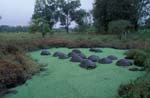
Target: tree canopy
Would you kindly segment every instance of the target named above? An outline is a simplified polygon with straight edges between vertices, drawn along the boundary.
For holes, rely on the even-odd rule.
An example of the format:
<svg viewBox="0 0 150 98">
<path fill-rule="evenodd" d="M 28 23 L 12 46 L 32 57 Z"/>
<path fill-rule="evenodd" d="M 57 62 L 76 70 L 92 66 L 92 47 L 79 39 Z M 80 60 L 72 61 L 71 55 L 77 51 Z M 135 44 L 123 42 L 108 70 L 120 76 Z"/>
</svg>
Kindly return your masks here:
<svg viewBox="0 0 150 98">
<path fill-rule="evenodd" d="M 58 9 L 56 0 L 36 0 L 34 11 L 34 13 L 32 17 L 32 20 L 41 19 L 43 19 L 47 21 L 49 25 L 49 27 L 51 30 L 54 25 L 58 20 Z"/>
<path fill-rule="evenodd" d="M 94 16 L 95 24 L 98 30 L 99 30 L 103 28 L 107 33 L 108 29 L 108 25 L 110 21 L 121 20 L 121 19 L 123 20 L 127 20 L 131 22 L 134 26 L 135 30 L 137 27 L 139 16 L 139 4 L 140 0 L 96 0 L 94 6 Z"/>
<path fill-rule="evenodd" d="M 33 33 L 36 32 L 41 32 L 43 37 L 45 37 L 45 36 L 49 31 L 51 34 L 51 31 L 49 27 L 50 27 L 49 24 L 49 22 L 42 18 L 38 18 L 33 20 L 32 21 L 30 25 L 29 31 Z"/>
<path fill-rule="evenodd" d="M 81 5 L 80 0 L 36 0 L 36 2 L 33 17 L 32 15 L 33 24 L 35 19 L 36 20 L 40 18 L 41 19 L 46 20 L 48 24 L 50 29 L 52 29 L 54 25 L 58 22 L 60 22 L 62 26 L 64 26 L 67 32 L 69 32 L 69 27 L 71 23 L 71 22 L 75 21 L 79 25 L 83 23 L 83 18 L 86 14 L 85 10 L 81 9 L 80 7 Z M 33 27 L 33 26 L 36 26 L 32 24 L 32 29 Z M 37 27 L 34 27 L 35 28 Z"/>
<path fill-rule="evenodd" d="M 0 28 L 0 32 L 28 32 L 28 27 L 26 26 L 11 26 L 5 25 L 1 25 Z"/>
<path fill-rule="evenodd" d="M 69 31 L 69 25 L 70 25 L 72 21 L 74 21 L 78 24 L 80 25 L 83 24 L 83 18 L 86 14 L 85 10 L 81 9 L 80 7 L 81 5 L 80 0 L 66 0 L 68 1 L 64 0 L 58 0 L 59 4 L 58 2 L 60 10 L 59 13 L 60 11 L 60 21 L 62 26 L 66 26 L 65 27 L 68 33 Z"/>
</svg>

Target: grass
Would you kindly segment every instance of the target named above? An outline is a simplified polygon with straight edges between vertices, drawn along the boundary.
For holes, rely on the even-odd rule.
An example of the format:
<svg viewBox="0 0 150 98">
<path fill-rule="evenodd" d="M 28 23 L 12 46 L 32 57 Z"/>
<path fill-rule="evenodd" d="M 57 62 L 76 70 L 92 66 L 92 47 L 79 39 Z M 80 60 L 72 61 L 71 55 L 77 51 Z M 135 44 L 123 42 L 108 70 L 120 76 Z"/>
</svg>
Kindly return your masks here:
<svg viewBox="0 0 150 98">
<path fill-rule="evenodd" d="M 54 33 L 53 35 L 47 34 L 48 35 L 44 38 L 43 39 L 41 33 L 37 33 L 33 34 L 29 33 L 0 33 L 0 44 L 5 44 L 5 45 L 10 43 L 11 42 L 13 44 L 26 44 L 39 41 L 44 39 L 51 40 L 55 40 L 62 39 L 74 42 L 85 41 L 95 43 L 104 43 L 108 44 L 109 43 L 113 44 L 118 43 L 116 44 L 123 43 L 129 43 L 127 44 L 136 43 L 140 45 L 138 46 L 139 45 L 134 45 L 136 46 L 146 48 L 150 46 L 150 33 L 148 32 L 140 31 L 136 33 L 133 33 L 129 34 L 127 40 L 123 40 L 119 39 L 120 38 L 116 35 L 109 34 L 107 35 L 100 35 L 102 34 L 98 35 L 94 34 L 92 35 L 88 34 L 74 33 L 67 35 L 69 34 L 63 33 Z"/>
<path fill-rule="evenodd" d="M 71 40 L 75 41 L 73 40 L 87 40 L 96 41 L 100 41 L 107 40 L 108 37 L 110 38 L 108 40 L 112 40 L 117 37 L 113 35 L 99 35 L 101 36 L 93 35 L 91 38 L 91 35 L 81 34 L 68 34 L 70 35 L 63 33 L 56 33 L 52 35 L 48 34 L 47 35 L 45 38 L 50 38 L 48 39 L 55 38 L 61 38 Z M 0 41 L 16 41 L 14 40 L 19 41 L 29 41 L 42 39 L 42 37 L 41 33 L 37 33 L 33 34 L 29 33 L 0 33 L 0 39 L 1 37 Z"/>
<path fill-rule="evenodd" d="M 125 83 L 129 83 L 131 80 L 135 80 L 138 77 L 142 76 L 146 72 L 132 72 L 128 70 L 128 68 L 119 67 L 115 65 L 115 61 L 111 64 L 106 65 L 100 64 L 97 63 L 97 68 L 93 70 L 87 70 L 79 67 L 79 63 L 73 63 L 68 60 L 58 60 L 58 58 L 55 58 L 51 56 L 41 56 L 40 53 L 42 51 L 37 51 L 35 52 L 31 52 L 27 55 L 30 55 L 33 59 L 38 61 L 38 62 L 43 64 L 47 64 L 47 70 L 39 75 L 38 75 L 32 78 L 34 79 L 28 81 L 25 85 L 15 88 L 14 89 L 20 91 L 15 95 L 9 95 L 5 97 L 8 98 L 101 98 L 112 98 L 116 96 L 117 96 L 117 90 L 120 85 Z M 120 50 L 105 48 L 103 49 L 103 53 L 98 53 L 98 54 L 90 52 L 89 51 L 89 50 L 85 48 L 80 50 L 88 56 L 92 55 L 93 54 L 99 55 L 101 57 L 105 57 L 109 55 L 116 55 L 119 59 L 124 58 L 124 50 Z M 67 53 L 71 51 L 71 49 L 63 48 L 53 48 L 49 50 L 53 53 L 56 51 L 61 51 L 65 53 Z"/>
</svg>

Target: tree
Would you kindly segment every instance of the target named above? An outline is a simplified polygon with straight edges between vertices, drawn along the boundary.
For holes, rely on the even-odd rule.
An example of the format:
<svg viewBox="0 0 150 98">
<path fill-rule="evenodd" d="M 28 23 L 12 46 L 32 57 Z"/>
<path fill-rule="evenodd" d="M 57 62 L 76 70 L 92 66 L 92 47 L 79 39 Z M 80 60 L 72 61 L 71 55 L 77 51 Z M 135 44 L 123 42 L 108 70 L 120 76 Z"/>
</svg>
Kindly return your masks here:
<svg viewBox="0 0 150 98">
<path fill-rule="evenodd" d="M 146 20 L 145 24 L 147 28 L 150 28 L 150 17 Z"/>
<path fill-rule="evenodd" d="M 65 27 L 68 33 L 69 31 L 69 26 L 73 20 L 74 21 L 78 23 L 81 22 L 82 22 L 83 17 L 86 12 L 82 9 L 80 9 L 81 4 L 80 1 L 81 0 L 67 0 L 69 1 L 63 0 L 36 0 L 36 2 L 33 16 L 32 17 L 33 22 L 32 26 L 33 31 L 37 28 L 36 25 L 33 25 L 34 24 L 36 24 L 35 21 L 36 20 L 41 19 L 45 20 L 49 24 L 49 28 L 52 29 L 55 23 L 56 24 L 57 22 L 61 22 L 61 25 Z"/>
<path fill-rule="evenodd" d="M 43 37 L 45 37 L 45 35 L 49 32 L 51 32 L 50 28 L 48 27 L 50 27 L 48 21 L 44 20 L 46 19 L 39 18 L 38 19 L 32 20 L 32 24 L 31 22 L 29 30 L 31 33 L 40 32 L 41 32 Z"/>
<path fill-rule="evenodd" d="M 149 16 L 150 16 L 150 11 L 149 13 L 150 9 L 150 0 L 140 0 L 139 6 L 139 10 L 140 16 L 142 19 L 144 17 L 145 18 Z"/>
<path fill-rule="evenodd" d="M 108 26 L 108 21 L 107 16 L 108 18 L 107 14 L 108 16 L 107 12 L 107 8 L 108 2 L 111 0 L 97 0 L 95 1 L 94 10 L 94 15 L 93 13 L 96 28 L 97 28 L 99 32 L 101 27 L 102 28 L 103 26 L 105 32 L 106 30 L 107 32 Z"/>
<path fill-rule="evenodd" d="M 130 21 L 122 20 L 116 20 L 118 21 L 113 21 L 109 22 L 108 26 L 109 28 L 109 33 L 117 33 L 121 39 L 125 39 L 126 41 L 127 37 L 128 32 L 129 34 L 129 29 L 131 26 L 131 25 Z M 121 36 L 120 37 L 120 35 L 121 35 Z"/>
<path fill-rule="evenodd" d="M 88 27 L 89 29 L 92 24 L 91 19 L 92 21 L 91 17 L 92 17 L 90 12 L 85 12 L 85 10 L 79 10 L 78 12 L 77 10 L 76 16 L 77 14 L 76 18 L 77 16 L 76 20 L 75 20 L 78 25 L 78 28 L 77 28 L 79 32 L 86 32 L 88 29 Z"/>
<path fill-rule="evenodd" d="M 41 19 L 41 18 L 47 21 L 49 25 L 49 28 L 52 29 L 52 28 L 54 25 L 54 24 L 58 22 L 58 10 L 57 1 L 55 0 L 36 0 L 36 2 L 33 17 L 32 15 L 32 20 Z"/>
<path fill-rule="evenodd" d="M 60 21 L 62 26 L 65 26 L 67 33 L 69 33 L 69 27 L 72 21 L 74 21 L 80 24 L 81 23 L 85 13 L 86 13 L 85 10 L 81 9 L 80 8 L 81 5 L 80 0 L 66 0 L 68 1 L 64 0 L 58 0 L 58 3 L 60 11 L 59 10 L 60 14 L 59 12 L 60 17 Z"/>
<path fill-rule="evenodd" d="M 76 19 L 74 19 L 77 24 L 80 25 L 84 25 L 85 23 L 86 22 L 87 22 L 88 13 L 86 12 L 84 11 L 86 10 L 81 9 L 77 11 L 76 10 L 75 18 Z"/>
<path fill-rule="evenodd" d="M 28 32 L 28 27 L 26 26 L 11 26 L 5 25 L 1 25 L 0 28 L 0 32 Z"/>
<path fill-rule="evenodd" d="M 103 28 L 106 33 L 108 30 L 108 23 L 111 21 L 119 20 L 123 19 L 121 20 L 126 20 L 131 21 L 131 22 L 134 26 L 135 29 L 137 29 L 137 25 L 139 17 L 139 4 L 140 0 L 96 0 L 95 4 L 94 5 L 94 19 L 96 27 L 100 32 L 100 28 Z"/>
</svg>

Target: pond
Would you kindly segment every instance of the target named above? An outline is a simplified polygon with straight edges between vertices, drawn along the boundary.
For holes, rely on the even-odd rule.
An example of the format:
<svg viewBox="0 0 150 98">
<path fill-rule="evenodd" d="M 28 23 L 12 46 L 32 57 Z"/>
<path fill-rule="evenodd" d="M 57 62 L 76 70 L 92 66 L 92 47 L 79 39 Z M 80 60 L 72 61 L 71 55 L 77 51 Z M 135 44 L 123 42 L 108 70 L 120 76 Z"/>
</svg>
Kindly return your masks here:
<svg viewBox="0 0 150 98">
<path fill-rule="evenodd" d="M 129 71 L 128 68 L 130 67 L 122 67 L 116 66 L 116 62 L 117 60 L 110 64 L 102 64 L 96 63 L 97 67 L 95 69 L 89 70 L 80 67 L 79 64 L 81 63 L 76 63 L 70 62 L 70 59 L 61 60 L 57 58 L 52 56 L 53 52 L 60 51 L 67 54 L 68 53 L 72 51 L 72 49 L 64 48 L 53 48 L 48 50 L 52 53 L 48 56 L 40 56 L 41 50 L 33 52 L 28 53 L 31 57 L 39 63 L 42 64 L 46 64 L 46 70 L 37 75 L 35 75 L 32 79 L 27 81 L 24 85 L 15 88 L 13 89 L 18 91 L 18 93 L 13 95 L 11 94 L 6 96 L 6 98 L 113 98 L 117 95 L 117 91 L 120 85 L 128 83 L 132 80 L 134 80 L 139 77 L 145 74 L 143 73 L 145 72 L 135 71 L 137 72 Z M 120 50 L 108 48 L 101 48 L 102 52 L 103 53 L 98 53 L 90 52 L 88 48 L 81 48 L 83 49 L 78 48 L 87 56 L 94 55 L 96 55 L 102 58 L 110 55 L 114 55 L 118 57 L 119 59 L 123 59 L 125 55 L 124 54 L 125 50 Z"/>
</svg>

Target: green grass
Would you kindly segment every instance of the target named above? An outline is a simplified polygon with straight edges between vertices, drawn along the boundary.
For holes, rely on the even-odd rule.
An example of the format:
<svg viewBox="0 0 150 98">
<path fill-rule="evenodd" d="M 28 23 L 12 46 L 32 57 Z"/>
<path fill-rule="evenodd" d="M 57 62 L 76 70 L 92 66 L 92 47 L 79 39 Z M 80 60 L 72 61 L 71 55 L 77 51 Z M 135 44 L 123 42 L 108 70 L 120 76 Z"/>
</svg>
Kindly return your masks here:
<svg viewBox="0 0 150 98">
<path fill-rule="evenodd" d="M 114 39 L 116 39 L 117 36 L 113 35 L 91 35 L 93 36 L 86 34 L 74 34 L 58 33 L 54 33 L 53 35 L 47 34 L 48 35 L 44 38 L 51 38 L 49 39 L 54 38 L 61 38 L 75 41 L 77 40 L 81 40 L 96 41 L 100 41 L 98 42 L 105 40 L 103 41 L 109 40 L 107 41 L 111 40 L 110 41 Z M 41 33 L 37 33 L 33 34 L 29 33 L 0 33 L 0 39 L 1 37 L 0 41 L 27 41 L 38 40 L 42 39 L 42 37 Z"/>
<path fill-rule="evenodd" d="M 149 51 L 150 41 L 150 34 L 149 32 L 145 32 L 142 30 L 138 30 L 140 31 L 136 33 L 132 33 L 128 35 L 127 40 L 120 40 L 118 36 L 113 34 L 109 34 L 105 35 L 101 34 L 95 35 L 97 34 L 88 34 L 82 33 L 84 34 L 79 33 L 75 33 L 67 34 L 65 32 L 63 33 L 59 33 L 57 32 L 52 35 L 48 34 L 46 35 L 45 39 L 50 40 L 54 40 L 55 42 L 55 38 L 57 40 L 62 39 L 68 41 L 69 44 L 69 41 L 75 42 L 88 41 L 86 42 L 97 43 L 103 43 L 103 44 L 107 43 L 116 45 L 120 43 L 120 44 L 127 43 L 129 44 L 134 42 L 135 43 L 139 43 L 139 46 L 143 47 L 144 49 Z M 41 33 L 37 33 L 33 34 L 29 33 L 23 33 L 19 32 L 21 33 L 0 33 L 0 45 L 8 45 L 6 44 L 21 45 L 19 44 L 26 45 L 31 44 L 33 42 L 37 42 L 43 40 Z"/>
<path fill-rule="evenodd" d="M 54 38 L 58 39 L 62 38 L 60 39 L 65 39 L 74 41 L 78 41 L 82 40 L 94 42 L 121 42 L 122 40 L 121 41 L 117 35 L 110 34 L 106 35 L 99 34 L 99 35 L 92 34 L 88 34 L 82 33 L 84 34 L 78 33 L 66 34 L 65 32 L 63 33 L 55 33 L 52 35 L 48 34 L 47 33 L 46 38 L 50 39 Z M 11 42 L 9 41 L 14 42 L 30 42 L 43 39 L 41 33 L 37 33 L 33 34 L 29 33 L 25 33 L 19 32 L 21 33 L 0 33 L 0 43 Z M 146 42 L 150 41 L 150 32 L 144 32 L 144 30 L 140 30 L 136 33 L 132 33 L 128 36 L 127 41 L 146 41 Z"/>
<path fill-rule="evenodd" d="M 41 74 L 35 76 L 25 84 L 21 86 L 15 88 L 13 88 L 19 92 L 15 95 L 7 95 L 6 98 L 113 98 L 118 95 L 117 94 L 118 87 L 122 84 L 124 84 L 128 83 L 132 80 L 134 80 L 138 77 L 143 76 L 145 72 L 132 72 L 128 71 L 128 68 L 123 67 L 119 67 L 115 65 L 115 61 L 111 64 L 106 65 L 98 64 L 97 62 L 97 68 L 93 70 L 86 70 L 79 67 L 79 63 L 73 63 L 68 60 L 60 60 L 51 56 L 41 56 L 40 53 L 42 51 L 36 51 L 34 52 L 28 53 L 33 59 L 37 59 L 39 63 L 46 64 L 48 65 L 46 71 L 41 73 Z M 109 55 L 116 55 L 119 59 L 124 58 L 123 52 L 124 54 L 125 50 L 118 50 L 106 48 L 103 48 L 103 53 L 101 53 L 95 54 L 100 56 L 101 57 L 105 57 Z M 61 51 L 65 53 L 67 53 L 71 51 L 71 49 L 61 48 L 53 48 L 49 50 L 53 53 L 56 51 Z M 89 52 L 89 50 L 87 49 L 79 49 L 88 56 L 89 56 L 96 53 Z"/>
</svg>

